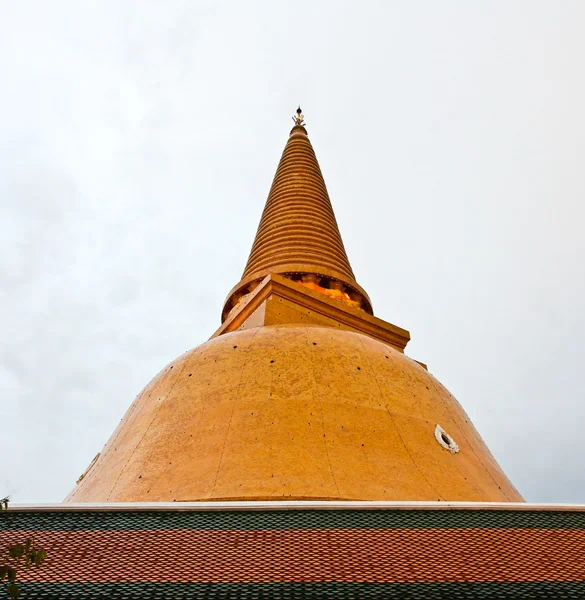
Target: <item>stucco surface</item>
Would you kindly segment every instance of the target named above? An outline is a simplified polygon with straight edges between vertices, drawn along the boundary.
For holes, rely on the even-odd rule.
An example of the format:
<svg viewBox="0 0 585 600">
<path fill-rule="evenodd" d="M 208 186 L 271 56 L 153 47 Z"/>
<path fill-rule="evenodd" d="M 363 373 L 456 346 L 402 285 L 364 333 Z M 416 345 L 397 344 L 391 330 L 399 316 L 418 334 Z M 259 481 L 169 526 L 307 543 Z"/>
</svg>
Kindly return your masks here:
<svg viewBox="0 0 585 600">
<path fill-rule="evenodd" d="M 315 326 L 266 326 L 223 334 L 190 351 L 171 363 L 139 394 L 96 461 L 70 495 L 69 501 L 188 501 L 222 499 L 314 499 L 510 501 L 523 500 L 497 464 L 458 402 L 434 377 L 413 360 L 381 342 L 355 332 Z M 452 453 L 434 438 L 437 423 L 456 441 L 460 452 Z"/>
</svg>

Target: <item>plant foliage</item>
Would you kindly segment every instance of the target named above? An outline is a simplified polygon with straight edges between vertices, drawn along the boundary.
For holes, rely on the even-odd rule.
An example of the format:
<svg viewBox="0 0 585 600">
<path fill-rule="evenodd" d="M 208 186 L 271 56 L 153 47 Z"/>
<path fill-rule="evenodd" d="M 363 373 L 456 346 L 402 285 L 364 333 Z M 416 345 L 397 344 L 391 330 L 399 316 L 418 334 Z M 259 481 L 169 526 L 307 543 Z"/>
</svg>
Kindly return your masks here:
<svg viewBox="0 0 585 600">
<path fill-rule="evenodd" d="M 22 568 L 39 567 L 45 559 L 47 555 L 46 551 L 35 544 L 34 538 L 27 538 L 23 543 L 12 544 L 4 548 L 0 548 L 0 581 L 5 587 L 7 593 L 10 598 L 18 598 L 20 595 L 20 587 L 17 583 L 17 569 Z M 5 497 L 0 500 L 0 511 L 8 510 L 9 497 Z"/>
</svg>

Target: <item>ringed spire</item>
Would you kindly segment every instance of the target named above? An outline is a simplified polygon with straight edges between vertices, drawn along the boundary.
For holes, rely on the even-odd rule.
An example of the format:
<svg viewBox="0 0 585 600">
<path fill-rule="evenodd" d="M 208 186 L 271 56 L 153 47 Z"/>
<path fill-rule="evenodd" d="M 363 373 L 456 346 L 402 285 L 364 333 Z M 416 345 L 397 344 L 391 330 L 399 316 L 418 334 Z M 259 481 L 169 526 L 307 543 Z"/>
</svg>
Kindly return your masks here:
<svg viewBox="0 0 585 600">
<path fill-rule="evenodd" d="M 241 281 L 229 292 L 222 314 L 222 322 L 242 298 L 252 291 L 266 275 L 276 273 L 330 294 L 335 294 L 368 313 L 373 314 L 370 298 L 357 282 L 346 252 L 321 170 L 305 127 L 304 117 L 300 105 L 292 118 L 294 123 L 274 177 L 245 269 Z"/>
</svg>

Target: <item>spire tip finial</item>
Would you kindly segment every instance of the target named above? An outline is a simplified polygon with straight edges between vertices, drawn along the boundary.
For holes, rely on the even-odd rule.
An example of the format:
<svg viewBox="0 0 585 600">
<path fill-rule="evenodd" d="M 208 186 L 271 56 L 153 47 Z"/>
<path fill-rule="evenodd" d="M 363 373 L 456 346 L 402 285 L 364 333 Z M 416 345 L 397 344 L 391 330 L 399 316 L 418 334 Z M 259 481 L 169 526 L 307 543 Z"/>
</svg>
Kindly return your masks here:
<svg viewBox="0 0 585 600">
<path fill-rule="evenodd" d="M 304 116 L 301 109 L 300 105 L 299 105 L 296 111 L 296 115 L 292 117 L 293 120 L 296 126 L 303 126 L 305 125 Z"/>
</svg>

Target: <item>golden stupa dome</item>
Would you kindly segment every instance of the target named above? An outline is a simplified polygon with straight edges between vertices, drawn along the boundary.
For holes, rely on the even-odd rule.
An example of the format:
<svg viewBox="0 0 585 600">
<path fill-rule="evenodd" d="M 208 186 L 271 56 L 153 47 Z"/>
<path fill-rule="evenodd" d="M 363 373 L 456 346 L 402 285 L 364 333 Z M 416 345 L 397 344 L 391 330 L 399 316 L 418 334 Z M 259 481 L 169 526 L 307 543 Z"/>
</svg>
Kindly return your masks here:
<svg viewBox="0 0 585 600">
<path fill-rule="evenodd" d="M 139 395 L 103 451 L 99 460 L 70 496 L 71 501 L 175 501 L 258 499 L 428 500 L 505 501 L 520 499 L 455 398 L 422 366 L 390 346 L 360 333 L 327 327 L 273 325 L 223 334 L 188 352 L 166 367 Z"/>
<path fill-rule="evenodd" d="M 425 366 L 403 354 L 410 333 L 374 316 L 369 297 L 356 281 L 344 248 L 325 184 L 299 110 L 271 188 L 244 275 L 228 295 L 222 314 L 222 324 L 209 340 L 167 366 L 138 396 L 101 453 L 90 464 L 67 500 L 81 502 L 124 501 L 178 501 L 287 499 L 516 501 L 523 500 L 498 465 L 458 402 L 427 370 Z"/>
</svg>

